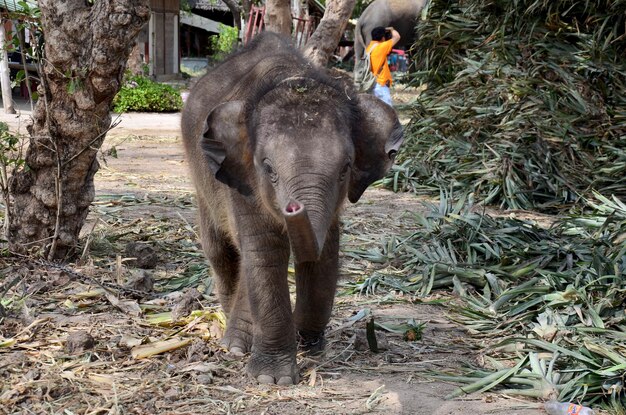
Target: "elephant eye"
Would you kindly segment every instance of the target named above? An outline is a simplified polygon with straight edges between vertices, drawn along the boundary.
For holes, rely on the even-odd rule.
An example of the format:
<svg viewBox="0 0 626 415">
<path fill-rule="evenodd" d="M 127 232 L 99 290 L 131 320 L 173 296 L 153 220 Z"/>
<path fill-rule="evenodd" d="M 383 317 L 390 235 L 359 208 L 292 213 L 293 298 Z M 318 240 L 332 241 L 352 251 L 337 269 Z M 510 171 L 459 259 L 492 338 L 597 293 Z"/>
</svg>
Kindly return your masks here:
<svg viewBox="0 0 626 415">
<path fill-rule="evenodd" d="M 397 154 L 397 151 L 395 150 L 390 150 L 388 153 L 388 155 L 389 159 L 393 161 L 395 158 Z"/>
<path fill-rule="evenodd" d="M 350 169 L 350 163 L 347 163 L 343 168 L 340 174 L 340 181 L 344 181 L 346 176 Z"/>
<path fill-rule="evenodd" d="M 278 176 L 267 158 L 263 162 L 263 168 L 265 172 L 269 178 L 272 183 L 276 183 L 278 179 Z"/>
</svg>

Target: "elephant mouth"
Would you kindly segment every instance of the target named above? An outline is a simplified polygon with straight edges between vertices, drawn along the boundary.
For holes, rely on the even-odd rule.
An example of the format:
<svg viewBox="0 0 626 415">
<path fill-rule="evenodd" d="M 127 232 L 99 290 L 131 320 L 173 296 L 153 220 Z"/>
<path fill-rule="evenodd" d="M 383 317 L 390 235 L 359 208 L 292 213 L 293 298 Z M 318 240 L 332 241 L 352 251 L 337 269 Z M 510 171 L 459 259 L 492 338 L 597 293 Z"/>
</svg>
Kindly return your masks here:
<svg viewBox="0 0 626 415">
<path fill-rule="evenodd" d="M 283 209 L 283 213 L 286 223 L 288 235 L 296 263 L 309 262 L 314 262 L 319 260 L 324 244 L 324 235 L 317 234 L 314 230 L 305 207 L 299 202 L 295 200 L 290 200 Z"/>
</svg>

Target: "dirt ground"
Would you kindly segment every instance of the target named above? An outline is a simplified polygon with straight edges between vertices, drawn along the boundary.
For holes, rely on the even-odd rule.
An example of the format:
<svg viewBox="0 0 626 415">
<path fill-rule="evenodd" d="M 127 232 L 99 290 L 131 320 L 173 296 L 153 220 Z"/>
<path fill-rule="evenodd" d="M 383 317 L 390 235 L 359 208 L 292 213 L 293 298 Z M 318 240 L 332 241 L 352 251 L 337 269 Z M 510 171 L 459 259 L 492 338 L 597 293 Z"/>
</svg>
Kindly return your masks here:
<svg viewBox="0 0 626 415">
<path fill-rule="evenodd" d="M 63 271 L 32 267 L 20 290 L 26 295 L 14 314 L 6 318 L 0 337 L 17 339 L 15 344 L 0 349 L 0 413 L 13 414 L 296 414 L 367 414 L 372 413 L 433 415 L 466 414 L 530 415 L 544 413 L 539 403 L 495 394 L 471 395 L 451 401 L 443 398 L 457 386 L 431 379 L 428 375 L 437 372 L 457 373 L 460 368 L 480 361 L 480 346 L 448 318 L 440 302 L 455 301 L 445 292 L 421 300 L 383 291 L 374 295 L 353 294 L 349 283 L 380 266 L 345 254 L 351 248 L 367 249 L 386 234 L 408 232 L 414 225 L 410 213 L 423 208 L 418 198 L 370 188 L 358 204 L 347 207 L 344 219 L 342 270 L 344 276 L 328 332 L 327 352 L 315 359 L 299 357 L 301 383 L 293 387 L 259 386 L 244 375 L 245 360 L 236 359 L 220 349 L 215 338 L 220 333 L 218 304 L 209 292 L 210 280 L 202 267 L 203 262 L 195 233 L 195 206 L 178 128 L 179 114 L 129 114 L 121 117 L 121 123 L 110 132 L 103 148 L 100 170 L 96 177 L 97 198 L 82 235 L 86 247 L 80 261 L 72 268 L 95 279 L 119 282 L 148 273 L 167 295 L 156 299 L 128 299 L 126 306 L 104 296 L 97 286 L 76 280 Z M 388 349 L 377 353 L 355 350 L 353 339 L 357 330 L 365 328 L 367 312 L 379 322 L 394 324 L 412 320 L 425 324 L 421 341 L 404 341 L 401 335 L 387 333 Z M 157 325 L 150 321 L 150 314 L 166 312 L 181 301 L 182 292 L 189 294 L 189 287 L 196 287 L 206 295 L 192 303 L 192 308 L 204 312 L 179 324 Z M 147 243 L 155 249 L 158 257 L 156 268 L 148 271 L 137 270 L 125 258 L 125 248 L 131 240 Z M 143 359 L 133 357 L 139 344 L 166 339 L 183 339 L 187 345 Z M 88 333 L 92 339 L 83 349 L 70 346 L 72 333 Z M 1 115 L 14 126 L 23 123 Z M 133 313 L 133 305 L 139 305 L 141 313 Z M 24 271 L 15 265 L 15 273 Z"/>
</svg>

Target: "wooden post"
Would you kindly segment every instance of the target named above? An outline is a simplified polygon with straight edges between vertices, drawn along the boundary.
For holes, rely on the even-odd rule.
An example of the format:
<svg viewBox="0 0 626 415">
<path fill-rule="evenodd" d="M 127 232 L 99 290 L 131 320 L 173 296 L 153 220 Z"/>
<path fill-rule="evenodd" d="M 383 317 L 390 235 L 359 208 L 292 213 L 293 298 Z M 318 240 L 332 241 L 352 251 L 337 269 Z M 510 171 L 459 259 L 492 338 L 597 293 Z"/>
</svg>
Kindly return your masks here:
<svg viewBox="0 0 626 415">
<path fill-rule="evenodd" d="M 9 68 L 8 63 L 8 55 L 6 51 L 6 33 L 4 23 L 4 19 L 0 19 L 0 80 L 2 92 L 2 100 L 5 113 L 10 114 L 15 114 L 16 112 L 13 103 Z"/>
</svg>

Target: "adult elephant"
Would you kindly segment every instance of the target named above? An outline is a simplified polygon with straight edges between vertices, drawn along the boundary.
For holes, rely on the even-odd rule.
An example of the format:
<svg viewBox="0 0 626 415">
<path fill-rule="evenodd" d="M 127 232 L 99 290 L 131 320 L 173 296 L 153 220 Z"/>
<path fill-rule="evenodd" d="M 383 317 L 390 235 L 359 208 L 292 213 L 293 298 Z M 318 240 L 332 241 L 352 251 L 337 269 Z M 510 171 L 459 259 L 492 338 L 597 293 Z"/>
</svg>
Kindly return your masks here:
<svg viewBox="0 0 626 415">
<path fill-rule="evenodd" d="M 371 31 L 376 27 L 394 27 L 402 37 L 396 47 L 403 47 L 407 48 L 411 46 L 415 39 L 415 27 L 419 16 L 423 8 L 429 0 L 374 0 L 364 11 L 359 18 L 355 29 L 354 44 L 356 62 L 358 63 L 362 57 L 364 49 L 371 42 Z"/>
</svg>

